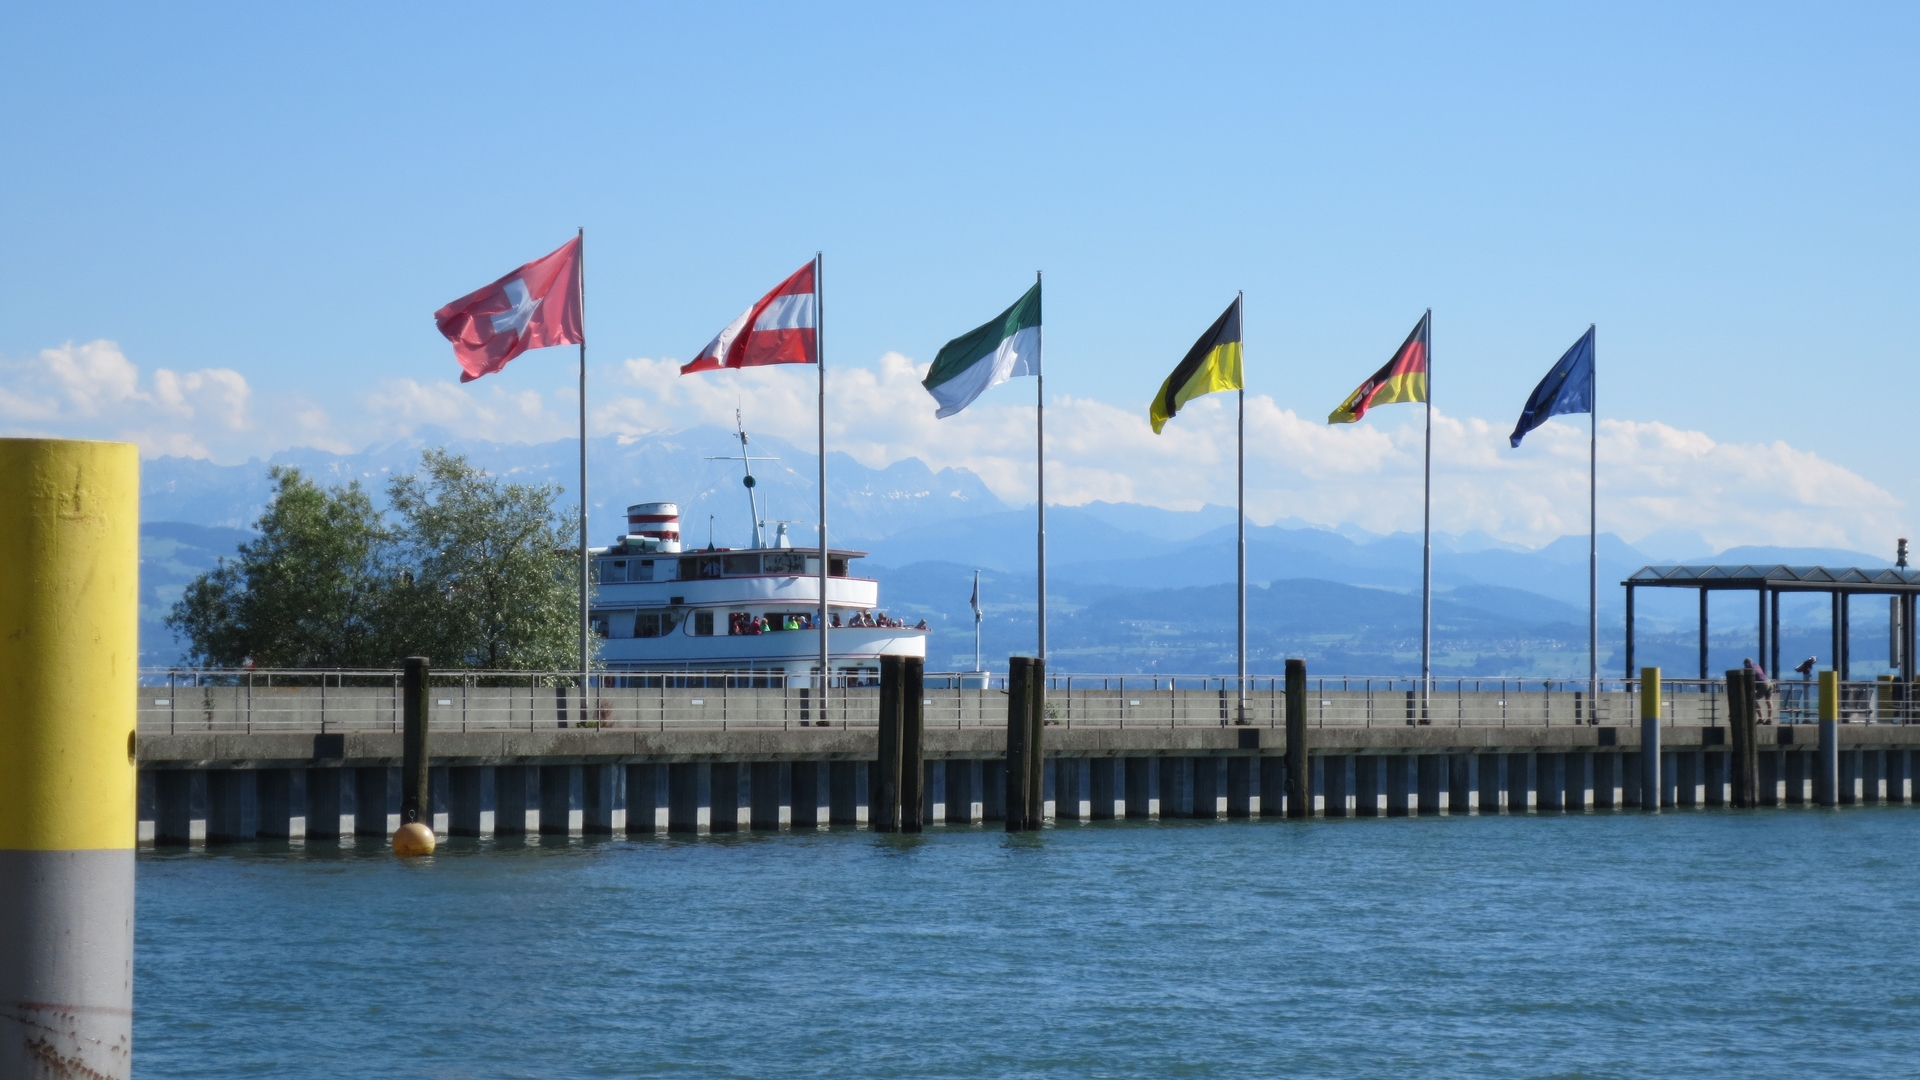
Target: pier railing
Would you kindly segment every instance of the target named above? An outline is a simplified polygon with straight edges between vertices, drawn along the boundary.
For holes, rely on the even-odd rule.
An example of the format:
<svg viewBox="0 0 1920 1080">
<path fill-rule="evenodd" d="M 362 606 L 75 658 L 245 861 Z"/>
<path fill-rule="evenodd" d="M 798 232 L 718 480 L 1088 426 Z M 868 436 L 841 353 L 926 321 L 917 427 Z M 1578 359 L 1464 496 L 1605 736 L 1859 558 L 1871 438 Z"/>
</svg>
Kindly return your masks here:
<svg viewBox="0 0 1920 1080">
<path fill-rule="evenodd" d="M 429 724 L 433 730 L 464 731 L 588 728 L 771 728 L 872 726 L 877 720 L 878 688 L 862 678 L 835 679 L 824 699 L 802 679 L 757 672 L 693 672 L 599 675 L 584 695 L 568 672 L 435 672 Z M 401 706 L 399 671 L 282 670 L 222 671 L 153 670 L 141 672 L 138 724 L 144 733 L 399 731 Z M 1638 680 L 1603 680 L 1593 695 L 1584 680 L 1525 678 L 1435 678 L 1424 694 L 1420 679 L 1401 676 L 1312 677 L 1308 682 L 1307 723 L 1322 728 L 1424 725 L 1467 727 L 1541 727 L 1638 723 Z M 1093 675 L 1050 675 L 1045 697 L 1049 724 L 1097 728 L 1213 726 L 1243 722 L 1260 727 L 1284 727 L 1284 683 L 1280 677 L 1250 677 L 1242 718 L 1235 676 Z M 1004 727 L 1007 701 L 1004 676 L 967 673 L 928 673 L 922 703 L 926 725 L 941 727 Z M 1842 718 L 1856 723 L 1911 723 L 1920 719 L 1920 687 L 1881 680 L 1842 683 Z M 1728 715 L 1723 681 L 1667 680 L 1662 683 L 1662 721 L 1671 726 L 1720 726 Z M 1788 680 L 1771 684 L 1761 704 L 1761 722 L 1811 723 L 1815 705 L 1813 684 Z"/>
</svg>

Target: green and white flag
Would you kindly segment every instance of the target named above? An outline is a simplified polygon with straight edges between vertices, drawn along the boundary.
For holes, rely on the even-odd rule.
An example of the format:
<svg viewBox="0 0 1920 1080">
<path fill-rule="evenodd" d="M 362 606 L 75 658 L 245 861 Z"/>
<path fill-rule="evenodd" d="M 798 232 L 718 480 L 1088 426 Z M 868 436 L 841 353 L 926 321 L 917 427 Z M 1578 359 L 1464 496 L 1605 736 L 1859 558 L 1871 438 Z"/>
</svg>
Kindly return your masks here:
<svg viewBox="0 0 1920 1080">
<path fill-rule="evenodd" d="M 995 319 L 946 344 L 938 354 L 923 384 L 940 405 L 935 415 L 941 419 L 960 412 L 986 390 L 1015 377 L 1041 374 L 1041 286 L 1037 282 L 1022 298 Z"/>
</svg>

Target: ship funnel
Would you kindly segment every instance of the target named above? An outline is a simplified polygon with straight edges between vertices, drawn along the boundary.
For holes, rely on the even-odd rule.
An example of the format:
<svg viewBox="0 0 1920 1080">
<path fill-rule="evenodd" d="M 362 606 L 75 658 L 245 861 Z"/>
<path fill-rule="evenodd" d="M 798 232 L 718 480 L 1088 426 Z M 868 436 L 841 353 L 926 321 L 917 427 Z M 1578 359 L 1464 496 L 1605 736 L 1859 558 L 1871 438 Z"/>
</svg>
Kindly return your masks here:
<svg viewBox="0 0 1920 1080">
<path fill-rule="evenodd" d="M 654 502 L 628 506 L 628 533 L 657 541 L 662 552 L 680 552 L 680 513 L 676 502 Z"/>
</svg>

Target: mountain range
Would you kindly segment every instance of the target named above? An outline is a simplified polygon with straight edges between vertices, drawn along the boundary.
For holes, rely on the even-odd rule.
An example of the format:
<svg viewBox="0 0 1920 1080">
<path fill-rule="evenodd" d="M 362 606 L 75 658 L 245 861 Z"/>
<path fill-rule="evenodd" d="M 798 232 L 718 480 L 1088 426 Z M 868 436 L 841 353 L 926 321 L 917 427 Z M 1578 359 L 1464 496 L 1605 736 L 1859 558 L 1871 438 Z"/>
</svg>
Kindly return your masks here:
<svg viewBox="0 0 1920 1080">
<path fill-rule="evenodd" d="M 1233 509 L 1209 505 L 1194 512 L 1099 502 L 1047 510 L 1050 666 L 1072 671 L 1216 673 L 1233 668 L 1235 538 Z M 967 602 L 975 570 L 983 582 L 982 658 L 1033 650 L 1037 617 L 1035 508 L 1009 506 L 966 469 L 934 470 L 912 457 L 878 469 L 829 453 L 829 520 L 835 543 L 870 552 L 858 571 L 879 579 L 887 610 L 934 627 L 929 666 L 953 671 L 973 665 L 973 622 Z M 1285 520 L 1247 528 L 1249 669 L 1277 674 L 1286 656 L 1303 656 L 1320 672 L 1405 675 L 1419 668 L 1421 546 L 1418 534 L 1383 535 Z M 178 663 L 182 649 L 162 620 L 186 583 L 244 540 L 270 495 L 269 465 L 290 465 L 327 484 L 358 482 L 381 502 L 389 478 L 412 469 L 425 446 L 443 446 L 504 479 L 575 487 L 579 445 L 571 440 L 539 444 L 457 440 L 429 431 L 414 439 L 347 455 L 305 448 L 238 465 L 162 457 L 143 465 L 141 627 L 143 664 Z M 1433 556 L 1435 672 L 1461 675 L 1576 676 L 1586 671 L 1588 538 L 1569 535 L 1535 550 L 1480 534 L 1435 535 Z M 813 542 L 816 459 L 810 451 L 769 437 L 751 440 L 758 501 L 749 515 L 737 434 L 705 425 L 660 435 L 589 440 L 589 506 L 592 541 L 602 544 L 624 529 L 623 511 L 630 502 L 676 500 L 688 544 L 747 545 L 755 516 L 773 533 L 783 517 L 796 546 Z M 1696 561 L 1885 566 L 1885 558 L 1832 549 L 1736 548 L 1714 554 L 1684 533 L 1656 537 L 1660 557 L 1603 533 L 1598 546 L 1602 673 L 1616 673 L 1622 636 L 1623 578 L 1649 563 Z M 1690 674 L 1697 665 L 1695 593 L 1643 590 L 1638 605 L 1638 660 Z M 1754 609 L 1749 593 L 1714 599 L 1713 670 L 1752 653 Z M 1783 655 L 1826 652 L 1825 599 L 1810 597 L 1783 604 Z M 1856 618 L 1855 655 L 1873 657 L 1876 622 Z"/>
</svg>

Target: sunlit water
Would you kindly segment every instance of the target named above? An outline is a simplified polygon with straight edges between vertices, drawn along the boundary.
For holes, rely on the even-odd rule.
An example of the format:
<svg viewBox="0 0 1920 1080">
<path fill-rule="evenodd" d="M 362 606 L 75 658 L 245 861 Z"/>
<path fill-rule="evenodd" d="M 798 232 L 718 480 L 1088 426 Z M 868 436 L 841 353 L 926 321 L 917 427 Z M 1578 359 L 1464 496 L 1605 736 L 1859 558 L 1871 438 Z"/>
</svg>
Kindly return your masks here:
<svg viewBox="0 0 1920 1080">
<path fill-rule="evenodd" d="M 432 859 L 403 863 L 380 851 L 322 846 L 140 855 L 135 1067 L 140 1077 L 353 1076 L 1047 1077 L 1912 1075 L 1920 1069 L 1920 809 L 1863 809 L 1514 818 L 1072 825 L 1015 838 L 988 828 L 933 829 L 919 839 L 844 832 L 639 841 L 453 842 Z"/>
</svg>

